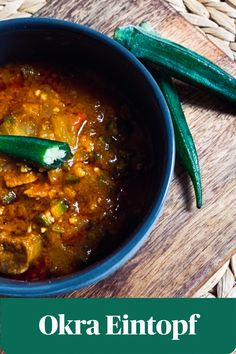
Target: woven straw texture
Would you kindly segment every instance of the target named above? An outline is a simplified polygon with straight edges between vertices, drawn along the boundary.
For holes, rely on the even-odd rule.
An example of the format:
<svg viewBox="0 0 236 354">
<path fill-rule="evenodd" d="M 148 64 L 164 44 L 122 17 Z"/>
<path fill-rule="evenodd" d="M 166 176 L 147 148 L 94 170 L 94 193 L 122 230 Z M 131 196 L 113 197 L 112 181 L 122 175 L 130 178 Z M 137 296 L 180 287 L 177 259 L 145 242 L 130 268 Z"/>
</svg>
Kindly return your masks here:
<svg viewBox="0 0 236 354">
<path fill-rule="evenodd" d="M 206 283 L 204 285 L 193 297 L 216 298 L 236 298 L 236 255 L 235 255 L 221 268 L 220 268 L 218 272 L 214 274 L 214 276 Z"/>
<path fill-rule="evenodd" d="M 209 39 L 213 42 L 233 60 L 236 60 L 236 45 L 235 41 L 236 27 L 236 0 L 228 0 L 224 1 L 218 0 L 167 0 L 170 4 L 190 22 L 194 25 L 199 27 L 201 31 L 205 33 Z"/>
<path fill-rule="evenodd" d="M 217 0 L 166 0 L 190 22 L 194 25 L 199 27 L 208 37 L 212 41 L 232 59 L 236 61 L 236 45 L 235 41 L 236 27 L 236 0 L 229 0 L 225 1 Z M 205 297 L 212 298 L 216 297 L 223 298 L 236 298 L 236 255 L 235 255 L 195 294 L 195 297 Z M 23 17 L 27 17 L 31 16 L 46 4 L 49 0 L 0 0 L 0 19 Z"/>
<path fill-rule="evenodd" d="M 24 17 L 29 17 L 36 12 L 46 4 L 46 0 L 0 0 L 0 19 L 6 19 Z"/>
</svg>

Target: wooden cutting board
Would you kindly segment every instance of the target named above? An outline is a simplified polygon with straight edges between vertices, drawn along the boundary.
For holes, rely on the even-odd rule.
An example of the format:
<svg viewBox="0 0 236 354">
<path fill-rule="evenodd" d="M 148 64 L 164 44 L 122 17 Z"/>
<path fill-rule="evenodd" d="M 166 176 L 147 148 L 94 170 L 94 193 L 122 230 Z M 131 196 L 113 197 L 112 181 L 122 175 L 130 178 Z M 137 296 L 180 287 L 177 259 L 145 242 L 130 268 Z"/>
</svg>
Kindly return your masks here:
<svg viewBox="0 0 236 354">
<path fill-rule="evenodd" d="M 135 257 L 113 275 L 94 286 L 66 295 L 66 297 L 190 297 L 213 275 L 236 250 L 236 126 L 235 107 L 231 107 L 218 98 L 214 98 L 191 87 L 183 84 L 178 84 L 178 88 L 190 128 L 194 137 L 199 155 L 203 181 L 204 195 L 204 205 L 201 211 L 196 209 L 191 183 L 181 167 L 177 164 L 169 195 L 163 213 L 148 240 Z M 236 76 L 236 65 L 209 41 L 203 36 L 201 32 L 188 23 L 163 1 L 159 0 L 78 0 L 52 0 L 37 15 L 66 19 L 85 24 L 111 36 L 116 26 L 130 23 L 137 24 L 144 20 L 149 20 L 156 30 L 160 31 L 162 35 L 199 52 L 218 64 L 232 74 Z"/>
</svg>

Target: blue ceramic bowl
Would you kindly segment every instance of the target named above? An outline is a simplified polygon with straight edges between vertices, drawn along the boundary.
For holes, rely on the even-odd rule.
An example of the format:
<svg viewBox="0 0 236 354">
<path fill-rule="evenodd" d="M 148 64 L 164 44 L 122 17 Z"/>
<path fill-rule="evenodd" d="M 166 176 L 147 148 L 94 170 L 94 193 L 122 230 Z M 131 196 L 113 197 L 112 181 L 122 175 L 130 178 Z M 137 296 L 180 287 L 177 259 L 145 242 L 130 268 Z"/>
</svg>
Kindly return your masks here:
<svg viewBox="0 0 236 354">
<path fill-rule="evenodd" d="M 135 254 L 150 233 L 157 220 L 163 206 L 171 180 L 173 170 L 175 153 L 174 135 L 170 115 L 166 103 L 158 86 L 150 74 L 140 62 L 127 50 L 113 40 L 102 34 L 86 27 L 76 24 L 59 20 L 44 18 L 34 18 L 32 19 L 23 19 L 9 20 L 0 22 L 0 65 L 21 60 L 27 61 L 37 60 L 64 61 L 78 65 L 84 62 L 107 77 L 131 99 L 142 112 L 146 125 L 150 132 L 155 158 L 152 177 L 150 176 L 151 199 L 146 211 L 139 223 L 131 233 L 114 251 L 82 271 L 68 276 L 39 282 L 29 282 L 0 278 L 0 294 L 12 296 L 43 296 L 68 292 L 95 283 L 113 273 Z"/>
</svg>

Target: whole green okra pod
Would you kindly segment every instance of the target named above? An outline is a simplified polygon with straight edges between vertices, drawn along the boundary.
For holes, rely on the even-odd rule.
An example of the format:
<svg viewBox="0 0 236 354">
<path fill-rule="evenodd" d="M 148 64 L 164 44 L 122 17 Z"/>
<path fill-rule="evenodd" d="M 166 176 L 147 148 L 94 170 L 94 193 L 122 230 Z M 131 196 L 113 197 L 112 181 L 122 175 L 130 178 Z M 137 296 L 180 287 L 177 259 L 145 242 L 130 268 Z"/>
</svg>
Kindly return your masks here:
<svg viewBox="0 0 236 354">
<path fill-rule="evenodd" d="M 196 203 L 198 208 L 202 208 L 202 186 L 200 170 L 196 148 L 183 111 L 175 86 L 170 76 L 167 74 L 158 70 L 153 69 L 153 65 L 147 67 L 149 69 L 159 85 L 164 96 L 170 111 L 174 128 L 177 154 L 180 159 L 181 163 L 188 173 L 192 181 L 194 188 L 196 199 Z M 150 34 L 152 34 L 153 38 L 159 39 L 160 38 L 159 34 L 155 32 L 149 24 L 149 23 L 144 22 L 140 24 L 140 28 Z"/>
<path fill-rule="evenodd" d="M 153 75 L 161 89 L 166 101 L 170 111 L 174 128 L 177 154 L 183 166 L 186 170 L 191 178 L 194 188 L 196 199 L 196 203 L 198 208 L 202 208 L 202 186 L 200 170 L 197 153 L 193 139 L 190 131 L 180 102 L 174 84 L 169 76 L 160 72 L 152 72 Z"/>
<path fill-rule="evenodd" d="M 115 30 L 114 39 L 127 48 L 138 58 L 152 63 L 170 75 L 181 80 L 202 88 L 206 89 L 232 102 L 236 103 L 236 79 L 206 58 L 187 48 L 150 32 L 139 26 L 130 25 L 125 27 L 120 27 Z"/>
<path fill-rule="evenodd" d="M 177 154 L 183 166 L 188 173 L 192 181 L 194 188 L 196 199 L 196 203 L 198 208 L 202 208 L 202 187 L 201 176 L 197 153 L 193 139 L 184 114 L 176 89 L 171 77 L 163 72 L 158 71 L 150 68 L 152 74 L 156 80 L 160 87 L 164 96 L 170 111 L 174 128 Z M 152 34 L 157 38 L 161 36 L 155 32 L 149 23 L 144 22 L 140 24 L 141 28 Z"/>
</svg>

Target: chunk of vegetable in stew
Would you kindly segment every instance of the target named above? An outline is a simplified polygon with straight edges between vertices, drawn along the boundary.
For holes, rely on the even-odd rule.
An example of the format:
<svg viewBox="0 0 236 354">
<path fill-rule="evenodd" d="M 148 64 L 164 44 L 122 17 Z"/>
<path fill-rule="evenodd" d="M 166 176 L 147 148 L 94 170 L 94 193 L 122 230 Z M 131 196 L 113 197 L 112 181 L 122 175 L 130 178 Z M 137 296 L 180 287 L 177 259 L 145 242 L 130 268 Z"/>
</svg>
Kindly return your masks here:
<svg viewBox="0 0 236 354">
<path fill-rule="evenodd" d="M 32 281 L 51 278 L 75 272 L 102 257 L 117 246 L 138 224 L 142 216 L 149 197 L 152 160 L 152 151 L 147 130 L 140 114 L 130 102 L 109 82 L 87 69 L 75 70 L 68 70 L 46 64 L 16 64 L 0 67 L 0 135 L 15 135 L 61 141 L 69 144 L 73 156 L 59 168 L 48 170 L 31 165 L 29 161 L 20 161 L 0 154 L 0 271 L 3 276 Z"/>
</svg>

